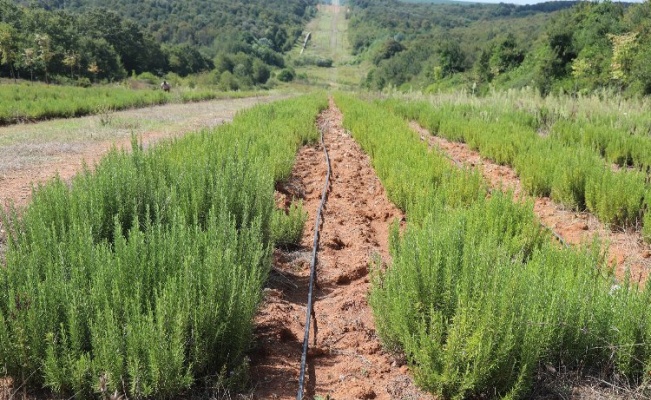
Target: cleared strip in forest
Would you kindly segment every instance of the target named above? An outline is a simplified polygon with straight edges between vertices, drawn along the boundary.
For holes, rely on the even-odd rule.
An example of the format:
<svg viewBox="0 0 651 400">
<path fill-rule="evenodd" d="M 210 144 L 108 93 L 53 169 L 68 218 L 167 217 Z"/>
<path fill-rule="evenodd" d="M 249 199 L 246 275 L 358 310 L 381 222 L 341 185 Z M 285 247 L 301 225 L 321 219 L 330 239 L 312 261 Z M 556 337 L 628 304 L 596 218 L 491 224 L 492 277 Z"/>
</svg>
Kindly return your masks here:
<svg viewBox="0 0 651 400">
<path fill-rule="evenodd" d="M 453 142 L 432 134 L 416 122 L 411 122 L 411 127 L 420 135 L 423 140 L 427 139 L 430 146 L 436 147 L 448 155 L 455 164 L 480 169 L 483 175 L 492 188 L 506 191 L 512 190 L 515 198 L 521 201 L 534 200 L 534 211 L 544 225 L 571 245 L 589 244 L 596 235 L 607 243 L 610 261 L 616 263 L 616 275 L 622 279 L 629 268 L 633 282 L 646 281 L 651 267 L 651 252 L 639 232 L 631 231 L 612 231 L 590 213 L 567 210 L 547 197 L 535 197 L 528 196 L 523 188 L 520 180 L 514 170 L 508 166 L 500 165 L 482 157 L 478 152 L 472 150 L 464 143 Z"/>
</svg>

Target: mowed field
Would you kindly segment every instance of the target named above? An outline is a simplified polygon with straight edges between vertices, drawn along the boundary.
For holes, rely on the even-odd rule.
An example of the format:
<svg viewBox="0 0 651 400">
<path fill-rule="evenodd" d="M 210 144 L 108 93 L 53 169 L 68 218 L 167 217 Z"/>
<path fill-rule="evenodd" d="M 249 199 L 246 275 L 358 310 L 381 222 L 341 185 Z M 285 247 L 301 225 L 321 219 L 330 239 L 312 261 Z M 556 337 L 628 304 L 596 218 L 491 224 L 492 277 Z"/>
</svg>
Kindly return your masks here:
<svg viewBox="0 0 651 400">
<path fill-rule="evenodd" d="M 350 54 L 350 45 L 348 41 L 348 22 L 346 18 L 347 7 L 338 5 L 338 1 L 336 5 L 319 5 L 319 12 L 314 20 L 307 25 L 305 32 L 311 32 L 311 37 L 302 55 L 301 52 L 302 42 L 294 48 L 290 56 L 294 60 L 300 60 L 304 58 L 330 58 L 333 62 L 333 67 L 327 68 L 311 65 L 295 67 L 297 74 L 307 76 L 309 83 L 320 87 L 348 90 L 357 88 L 365 77 L 370 67 L 369 62 Z"/>
</svg>

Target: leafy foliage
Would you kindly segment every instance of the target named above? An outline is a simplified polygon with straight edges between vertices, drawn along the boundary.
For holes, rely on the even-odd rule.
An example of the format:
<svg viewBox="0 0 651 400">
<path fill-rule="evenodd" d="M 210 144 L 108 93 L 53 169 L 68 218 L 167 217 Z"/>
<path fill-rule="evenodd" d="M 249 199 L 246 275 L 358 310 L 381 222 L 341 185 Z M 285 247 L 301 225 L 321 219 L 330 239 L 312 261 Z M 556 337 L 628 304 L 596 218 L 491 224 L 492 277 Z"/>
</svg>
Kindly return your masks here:
<svg viewBox="0 0 651 400">
<path fill-rule="evenodd" d="M 131 73 L 139 74 L 145 71 L 161 76 L 170 71 L 181 76 L 214 69 L 213 57 L 219 54 L 234 56 L 241 53 L 268 66 L 284 66 L 282 53 L 290 49 L 302 31 L 303 25 L 316 13 L 316 0 L 266 1 L 189 1 L 181 2 L 159 1 L 143 4 L 117 0 L 111 2 L 88 0 L 69 1 L 45 0 L 34 2 L 15 2 L 0 0 L 0 36 L 1 74 L 7 76 L 19 76 L 47 80 L 53 76 L 68 76 L 72 79 L 85 78 L 89 80 L 119 80 Z M 247 75 L 251 80 L 240 79 L 237 86 L 244 87 L 266 82 L 259 73 L 256 77 L 252 72 Z"/>
<path fill-rule="evenodd" d="M 566 92 L 587 93 L 604 87 L 631 95 L 648 94 L 650 85 L 644 64 L 648 61 L 651 7 L 648 2 L 633 4 L 609 2 L 551 2 L 525 6 L 478 4 L 412 4 L 395 0 L 353 0 L 349 35 L 355 53 L 363 53 L 376 64 L 364 83 L 375 90 L 393 86 L 406 90 L 414 87 L 431 91 L 463 86 L 484 94 L 490 86 L 505 88 L 534 86 L 543 94 Z M 400 44 L 400 52 L 389 53 L 383 48 L 394 39 Z"/>
</svg>

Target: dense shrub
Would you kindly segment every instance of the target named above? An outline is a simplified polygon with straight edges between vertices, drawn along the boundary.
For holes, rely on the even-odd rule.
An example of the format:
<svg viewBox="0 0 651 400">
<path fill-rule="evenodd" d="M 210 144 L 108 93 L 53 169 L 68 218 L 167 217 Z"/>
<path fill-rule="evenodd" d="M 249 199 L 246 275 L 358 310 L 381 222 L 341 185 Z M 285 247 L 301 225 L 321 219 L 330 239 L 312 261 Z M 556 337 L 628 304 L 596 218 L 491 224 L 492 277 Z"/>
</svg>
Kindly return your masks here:
<svg viewBox="0 0 651 400">
<path fill-rule="evenodd" d="M 134 140 L 132 153 L 113 151 L 91 172 L 90 168 L 67 184 L 58 179 L 35 189 L 32 202 L 26 209 L 3 218 L 9 236 L 5 268 L 0 268 L 0 364 L 19 384 L 79 397 L 93 397 L 100 375 L 107 379 L 107 389 L 137 397 L 175 397 L 197 384 L 240 383 L 252 337 L 252 321 L 269 267 L 271 246 L 295 240 L 284 236 L 301 230 L 304 222 L 298 206 L 282 224 L 292 228 L 279 230 L 274 220 L 274 182 L 288 178 L 298 145 L 317 139 L 316 114 L 327 105 L 325 96 L 314 95 L 257 107 L 239 114 L 232 124 L 194 134 L 144 151 Z"/>
<path fill-rule="evenodd" d="M 540 366 L 551 365 L 573 370 L 609 371 L 611 379 L 628 379 L 631 384 L 647 382 L 651 364 L 651 289 L 639 287 L 626 278 L 616 281 L 596 242 L 592 251 L 559 247 L 548 239 L 533 214 L 531 204 L 515 204 L 510 193 L 493 192 L 487 199 L 483 190 L 473 190 L 459 202 L 459 189 L 464 187 L 483 188 L 472 184 L 472 174 L 458 170 L 436 151 L 429 152 L 407 126 L 383 108 L 339 94 L 335 100 L 344 113 L 344 124 L 369 155 L 390 197 L 407 212 L 408 224 L 403 234 L 396 224 L 391 237 L 392 264 L 385 271 L 379 264 L 375 269 L 370 302 L 373 308 L 378 331 L 388 349 L 405 352 L 420 386 L 446 399 L 499 398 L 526 398 Z M 446 118 L 439 118 L 437 124 L 445 126 Z M 573 180 L 568 178 L 568 188 L 573 188 Z"/>
<path fill-rule="evenodd" d="M 295 77 L 295 72 L 291 69 L 282 69 L 276 76 L 278 80 L 284 82 L 288 82 L 292 81 Z"/>
</svg>

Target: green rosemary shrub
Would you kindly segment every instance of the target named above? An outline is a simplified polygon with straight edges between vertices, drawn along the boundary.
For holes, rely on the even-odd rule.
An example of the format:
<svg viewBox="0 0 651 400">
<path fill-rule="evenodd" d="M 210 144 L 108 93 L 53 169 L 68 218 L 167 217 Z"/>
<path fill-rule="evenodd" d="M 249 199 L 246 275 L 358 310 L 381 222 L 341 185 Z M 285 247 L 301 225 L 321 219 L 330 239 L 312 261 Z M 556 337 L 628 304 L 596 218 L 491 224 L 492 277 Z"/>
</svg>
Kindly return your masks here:
<svg viewBox="0 0 651 400">
<path fill-rule="evenodd" d="M 252 337 L 252 321 L 270 265 L 270 253 L 275 241 L 286 242 L 285 232 L 272 236 L 275 182 L 289 175 L 298 145 L 317 139 L 316 116 L 328 104 L 324 95 L 317 94 L 252 108 L 239 114 L 231 124 L 193 134 L 146 151 L 135 142 L 131 153 L 114 150 L 92 170 L 88 169 L 67 184 L 58 179 L 35 189 L 32 202 L 26 209 L 3 216 L 8 232 L 7 268 L 0 268 L 0 340 L 0 364 L 17 382 L 38 388 L 46 387 L 57 393 L 87 398 L 97 396 L 100 376 L 106 381 L 106 389 L 138 397 L 174 397 L 197 385 L 214 381 L 238 383 L 236 374 L 246 371 L 245 359 Z"/>
<path fill-rule="evenodd" d="M 457 198 L 456 190 L 469 180 L 467 172 L 455 170 L 438 152 L 421 152 L 419 139 L 407 133 L 406 126 L 382 108 L 340 94 L 335 99 L 343 112 L 345 124 L 373 157 L 373 164 L 384 166 L 380 175 L 390 197 L 397 191 L 405 198 L 408 225 L 403 234 L 395 225 L 390 241 L 393 264 L 384 270 L 378 265 L 374 270 L 370 302 L 373 308 L 378 332 L 387 348 L 405 353 L 421 386 L 445 399 L 496 398 L 526 398 L 540 366 L 551 365 L 571 369 L 611 371 L 612 376 L 627 377 L 631 384 L 647 381 L 651 366 L 651 290 L 648 285 L 643 289 L 628 279 L 616 281 L 597 242 L 590 247 L 595 250 L 561 248 L 547 238 L 533 214 L 531 204 L 514 204 L 510 193 L 493 192 L 489 198 L 483 195 L 467 196 L 463 202 L 447 200 Z M 422 157 L 438 160 L 428 162 L 441 166 L 429 179 L 419 179 Z M 413 190 L 405 191 L 392 180 L 392 176 L 413 176 Z M 390 135 L 383 132 L 394 132 L 393 140 L 386 140 Z"/>
<path fill-rule="evenodd" d="M 307 212 L 303 210 L 302 201 L 292 203 L 287 211 L 283 210 L 275 210 L 272 216 L 271 223 L 271 234 L 273 242 L 278 246 L 290 246 L 299 244 L 303 235 L 304 228 L 308 217 Z"/>
</svg>

